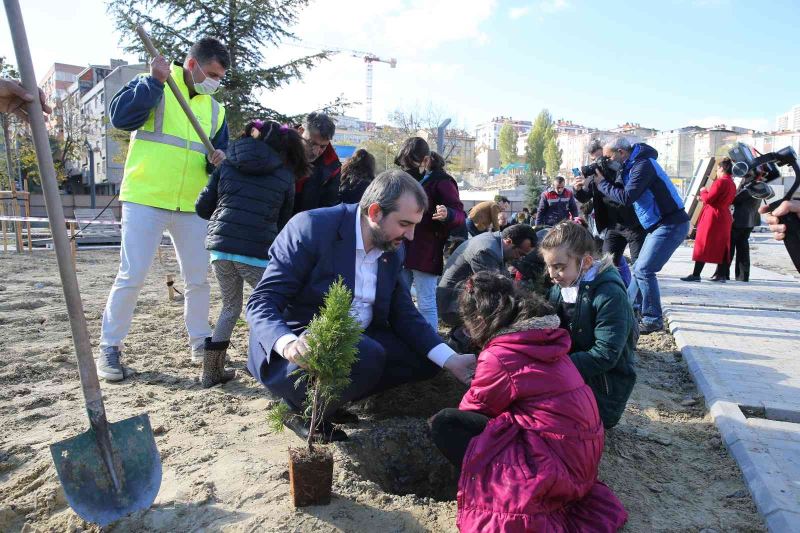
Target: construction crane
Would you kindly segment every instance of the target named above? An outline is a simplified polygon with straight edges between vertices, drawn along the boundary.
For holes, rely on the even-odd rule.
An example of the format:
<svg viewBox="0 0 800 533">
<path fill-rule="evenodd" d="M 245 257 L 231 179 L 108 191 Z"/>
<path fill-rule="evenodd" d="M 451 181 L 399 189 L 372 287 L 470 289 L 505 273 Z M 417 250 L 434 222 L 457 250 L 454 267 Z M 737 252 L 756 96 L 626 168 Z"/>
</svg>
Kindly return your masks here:
<svg viewBox="0 0 800 533">
<path fill-rule="evenodd" d="M 373 118 L 372 114 L 373 90 L 373 63 L 379 62 L 389 64 L 392 69 L 397 67 L 397 58 L 383 59 L 371 52 L 362 51 L 331 46 L 319 45 L 305 42 L 303 43 L 292 43 L 288 45 L 314 50 L 322 50 L 332 52 L 349 53 L 353 57 L 358 58 L 362 58 L 366 65 L 366 92 L 365 115 L 366 122 L 371 123 Z"/>
<path fill-rule="evenodd" d="M 370 53 L 365 53 L 363 59 L 366 64 L 366 122 L 371 123 L 373 119 L 372 113 L 373 91 L 373 63 L 380 62 L 389 64 L 391 68 L 396 68 L 397 61 L 394 57 L 387 60 L 380 58 L 374 54 Z M 358 57 L 355 53 L 353 57 Z"/>
</svg>

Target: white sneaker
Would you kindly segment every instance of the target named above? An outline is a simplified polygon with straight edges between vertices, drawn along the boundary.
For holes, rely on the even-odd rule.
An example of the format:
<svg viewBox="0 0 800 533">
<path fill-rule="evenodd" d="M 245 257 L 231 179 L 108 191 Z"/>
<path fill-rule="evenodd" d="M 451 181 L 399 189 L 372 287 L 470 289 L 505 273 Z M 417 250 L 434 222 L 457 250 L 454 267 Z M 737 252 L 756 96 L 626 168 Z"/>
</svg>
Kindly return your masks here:
<svg viewBox="0 0 800 533">
<path fill-rule="evenodd" d="M 201 345 L 201 346 L 191 348 L 191 361 L 194 363 L 202 363 L 205 358 L 205 347 Z"/>
<path fill-rule="evenodd" d="M 124 379 L 124 371 L 120 362 L 121 352 L 117 346 L 110 346 L 102 349 L 99 357 L 95 360 L 97 373 L 99 377 L 107 381 L 116 382 Z"/>
</svg>

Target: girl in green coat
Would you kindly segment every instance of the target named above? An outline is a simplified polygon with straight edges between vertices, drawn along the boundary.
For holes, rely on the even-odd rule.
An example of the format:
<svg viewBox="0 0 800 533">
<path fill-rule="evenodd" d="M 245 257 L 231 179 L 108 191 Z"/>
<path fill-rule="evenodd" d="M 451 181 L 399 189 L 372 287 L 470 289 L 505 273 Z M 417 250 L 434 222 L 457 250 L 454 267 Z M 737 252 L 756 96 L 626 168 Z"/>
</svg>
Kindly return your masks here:
<svg viewBox="0 0 800 533">
<path fill-rule="evenodd" d="M 635 316 L 627 296 L 626 288 L 610 256 L 600 259 L 595 258 L 596 248 L 592 234 L 580 225 L 570 221 L 565 221 L 555 226 L 540 243 L 541 253 L 554 284 L 549 293 L 549 302 L 557 308 L 562 327 L 570 332 L 572 343 L 570 357 L 588 385 L 593 390 L 604 426 L 609 429 L 618 423 L 635 383 L 634 352 L 638 336 Z"/>
</svg>

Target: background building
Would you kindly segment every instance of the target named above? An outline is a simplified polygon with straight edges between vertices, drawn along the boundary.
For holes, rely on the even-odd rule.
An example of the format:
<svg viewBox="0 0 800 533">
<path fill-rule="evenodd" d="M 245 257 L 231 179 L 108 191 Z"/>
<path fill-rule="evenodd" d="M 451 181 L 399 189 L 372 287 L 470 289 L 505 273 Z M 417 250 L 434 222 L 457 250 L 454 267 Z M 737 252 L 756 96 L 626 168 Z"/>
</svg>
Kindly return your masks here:
<svg viewBox="0 0 800 533">
<path fill-rule="evenodd" d="M 780 115 L 776 118 L 776 131 L 780 132 L 785 131 L 800 131 L 800 105 L 795 105 L 787 112 Z"/>
<path fill-rule="evenodd" d="M 63 110 L 62 101 L 67 97 L 70 88 L 77 79 L 79 74 L 87 67 L 60 63 L 55 63 L 47 72 L 41 81 L 39 85 L 44 93 L 47 104 L 53 109 L 53 113 L 49 115 L 45 115 L 45 122 L 49 133 L 60 140 L 63 138 Z"/>
<path fill-rule="evenodd" d="M 497 146 L 500 130 L 505 123 L 510 123 L 517 132 L 519 137 L 527 137 L 532 129 L 532 121 L 515 120 L 510 117 L 494 117 L 491 121 L 477 126 L 475 131 L 476 147 L 478 149 L 485 147 L 492 150 L 498 150 Z"/>
</svg>

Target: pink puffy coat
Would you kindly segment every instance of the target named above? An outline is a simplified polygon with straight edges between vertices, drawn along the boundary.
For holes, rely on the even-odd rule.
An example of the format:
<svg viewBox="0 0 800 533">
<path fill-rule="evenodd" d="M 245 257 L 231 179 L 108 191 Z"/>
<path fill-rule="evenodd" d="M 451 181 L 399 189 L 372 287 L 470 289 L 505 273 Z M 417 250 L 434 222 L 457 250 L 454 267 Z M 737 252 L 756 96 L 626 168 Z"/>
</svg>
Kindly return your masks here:
<svg viewBox="0 0 800 533">
<path fill-rule="evenodd" d="M 461 532 L 615 532 L 627 521 L 627 512 L 613 492 L 596 478 L 604 443 L 604 433 L 593 394 L 569 358 L 570 338 L 567 330 L 557 328 L 558 320 L 545 317 L 516 324 L 514 328 L 489 341 L 479 356 L 475 375 L 469 390 L 461 401 L 459 409 L 479 412 L 492 418 L 481 435 L 472 439 L 466 453 L 459 482 L 457 524 Z"/>
</svg>

